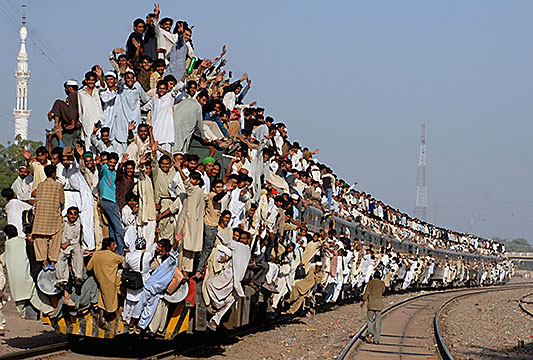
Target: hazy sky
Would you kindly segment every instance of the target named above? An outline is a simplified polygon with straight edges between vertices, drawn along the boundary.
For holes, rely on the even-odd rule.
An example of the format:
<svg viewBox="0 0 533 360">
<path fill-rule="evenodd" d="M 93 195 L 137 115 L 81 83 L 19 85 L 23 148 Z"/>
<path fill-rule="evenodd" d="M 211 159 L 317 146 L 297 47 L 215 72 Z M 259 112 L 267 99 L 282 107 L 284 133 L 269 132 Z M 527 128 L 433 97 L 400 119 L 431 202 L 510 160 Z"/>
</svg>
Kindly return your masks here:
<svg viewBox="0 0 533 360">
<path fill-rule="evenodd" d="M 525 237 L 533 241 L 533 192 L 530 185 L 533 172 L 531 135 L 533 131 L 532 75 L 533 1 L 421 1 L 268 1 L 262 2 L 240 1 L 160 1 L 162 16 L 184 19 L 195 26 L 193 36 L 197 56 L 214 58 L 224 43 L 228 48 L 228 67 L 236 78 L 246 71 L 254 83 L 246 100 L 255 101 L 277 120 L 287 124 L 290 138 L 312 148 L 320 148 L 319 159 L 331 166 L 347 181 L 359 181 L 359 188 L 394 206 L 412 214 L 415 202 L 418 153 L 421 123 L 426 123 L 427 151 L 428 218 L 440 225 L 469 232 L 473 213 L 473 232 L 484 236 Z M 44 127 L 50 127 L 45 115 L 55 99 L 63 96 L 62 84 L 68 76 L 78 79 L 95 63 L 110 69 L 107 56 L 111 49 L 124 46 L 134 18 L 143 16 L 154 8 L 152 2 L 128 1 L 29 1 L 28 6 L 30 71 L 29 103 L 32 110 L 29 137 L 42 140 Z M 0 99 L 1 143 L 11 140 L 14 130 L 12 110 L 15 103 L 15 80 L 16 56 L 19 46 L 18 31 L 21 0 L 3 0 L 0 4 L 0 31 L 3 35 L 3 65 L 0 70 L 4 90 Z"/>
</svg>

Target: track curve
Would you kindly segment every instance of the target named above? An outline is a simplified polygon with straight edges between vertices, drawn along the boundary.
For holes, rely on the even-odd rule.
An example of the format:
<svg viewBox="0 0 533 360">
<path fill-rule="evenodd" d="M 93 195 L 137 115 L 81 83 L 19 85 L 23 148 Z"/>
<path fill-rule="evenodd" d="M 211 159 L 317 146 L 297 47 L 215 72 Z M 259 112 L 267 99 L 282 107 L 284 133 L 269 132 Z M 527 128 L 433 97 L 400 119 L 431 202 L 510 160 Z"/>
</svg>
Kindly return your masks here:
<svg viewBox="0 0 533 360">
<path fill-rule="evenodd" d="M 440 353 L 443 359 L 452 359 L 442 349 L 447 349 L 441 334 L 438 322 L 438 313 L 445 305 L 457 298 L 486 292 L 511 290 L 523 287 L 527 284 L 520 284 L 478 289 L 459 289 L 435 292 L 419 295 L 396 304 L 383 311 L 382 330 L 382 336 L 381 343 L 377 345 L 365 343 L 362 339 L 363 335 L 367 328 L 365 324 L 345 347 L 337 359 L 365 359 L 370 358 L 389 359 L 430 358 Z M 435 351 L 436 343 L 439 351 Z M 533 286 L 530 282 L 527 286 Z"/>
</svg>

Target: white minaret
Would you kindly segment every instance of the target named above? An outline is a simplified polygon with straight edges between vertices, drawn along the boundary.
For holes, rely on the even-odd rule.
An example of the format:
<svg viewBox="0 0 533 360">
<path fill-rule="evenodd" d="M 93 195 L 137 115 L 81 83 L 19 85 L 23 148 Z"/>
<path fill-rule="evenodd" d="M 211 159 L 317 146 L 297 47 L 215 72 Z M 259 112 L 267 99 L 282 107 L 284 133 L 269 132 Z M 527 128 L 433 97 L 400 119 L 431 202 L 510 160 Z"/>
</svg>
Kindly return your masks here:
<svg viewBox="0 0 533 360">
<path fill-rule="evenodd" d="M 17 68 L 15 74 L 15 76 L 17 83 L 16 106 L 13 113 L 15 121 L 15 139 L 19 134 L 22 139 L 27 139 L 27 134 L 28 122 L 31 110 L 28 109 L 28 82 L 30 78 L 30 73 L 28 67 L 28 55 L 26 49 L 26 41 L 27 35 L 25 9 L 26 5 L 22 5 L 23 9 L 22 24 L 20 31 L 21 46 L 17 58 Z"/>
</svg>

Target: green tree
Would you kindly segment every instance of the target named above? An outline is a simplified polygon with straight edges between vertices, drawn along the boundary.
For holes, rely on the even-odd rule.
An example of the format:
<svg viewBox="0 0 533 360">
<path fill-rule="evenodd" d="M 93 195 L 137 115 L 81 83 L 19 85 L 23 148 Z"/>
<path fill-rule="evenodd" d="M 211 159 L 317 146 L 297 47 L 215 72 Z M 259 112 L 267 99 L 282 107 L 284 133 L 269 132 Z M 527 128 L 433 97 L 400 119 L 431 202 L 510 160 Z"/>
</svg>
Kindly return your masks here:
<svg viewBox="0 0 533 360">
<path fill-rule="evenodd" d="M 18 175 L 18 166 L 25 164 L 25 160 L 21 154 L 21 148 L 25 148 L 34 154 L 37 147 L 42 145 L 44 143 L 30 140 L 23 140 L 19 137 L 13 142 L 9 142 L 5 145 L 0 144 L 0 190 L 6 188 L 10 187 Z M 7 219 L 5 209 L 6 201 L 2 198 L 0 201 L 0 231 L 7 223 Z M 5 235 L 1 230 L 0 232 L 0 253 L 2 253 L 4 249 Z"/>
<path fill-rule="evenodd" d="M 524 238 L 516 238 L 510 241 L 506 239 L 502 239 L 494 236 L 493 240 L 500 242 L 504 244 L 508 252 L 533 252 L 533 248 L 529 242 Z"/>
</svg>

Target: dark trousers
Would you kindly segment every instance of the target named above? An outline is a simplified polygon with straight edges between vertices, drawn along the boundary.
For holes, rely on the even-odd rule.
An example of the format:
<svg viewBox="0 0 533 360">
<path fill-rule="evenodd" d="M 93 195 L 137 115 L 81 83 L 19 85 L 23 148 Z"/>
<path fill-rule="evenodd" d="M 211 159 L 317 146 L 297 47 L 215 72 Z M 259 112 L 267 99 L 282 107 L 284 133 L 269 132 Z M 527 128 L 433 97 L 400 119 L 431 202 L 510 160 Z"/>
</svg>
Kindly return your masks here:
<svg viewBox="0 0 533 360">
<path fill-rule="evenodd" d="M 110 237 L 114 238 L 117 245 L 116 253 L 123 256 L 125 244 L 124 243 L 124 232 L 121 219 L 121 215 L 119 206 L 114 202 L 105 199 L 101 199 L 101 206 L 105 214 L 109 221 L 109 227 Z"/>
</svg>

